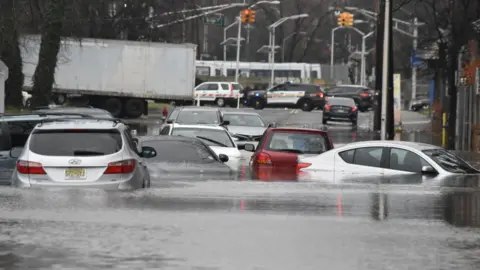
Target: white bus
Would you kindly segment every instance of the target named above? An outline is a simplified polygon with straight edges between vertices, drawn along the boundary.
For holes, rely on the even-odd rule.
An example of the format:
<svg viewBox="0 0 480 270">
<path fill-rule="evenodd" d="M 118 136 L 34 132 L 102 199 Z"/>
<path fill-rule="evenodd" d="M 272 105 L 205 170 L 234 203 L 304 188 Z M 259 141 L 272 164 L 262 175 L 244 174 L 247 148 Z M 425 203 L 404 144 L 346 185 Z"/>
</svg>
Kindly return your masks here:
<svg viewBox="0 0 480 270">
<path fill-rule="evenodd" d="M 322 75 L 321 64 L 297 63 L 274 63 L 274 71 L 275 79 L 282 81 L 288 80 L 293 81 L 304 81 L 312 79 L 321 79 Z M 196 60 L 196 74 L 199 76 L 220 76 L 235 77 L 236 62 L 232 61 L 208 61 Z M 239 67 L 239 74 L 243 77 L 260 77 L 271 78 L 271 66 L 269 63 L 261 62 L 240 62 Z"/>
</svg>

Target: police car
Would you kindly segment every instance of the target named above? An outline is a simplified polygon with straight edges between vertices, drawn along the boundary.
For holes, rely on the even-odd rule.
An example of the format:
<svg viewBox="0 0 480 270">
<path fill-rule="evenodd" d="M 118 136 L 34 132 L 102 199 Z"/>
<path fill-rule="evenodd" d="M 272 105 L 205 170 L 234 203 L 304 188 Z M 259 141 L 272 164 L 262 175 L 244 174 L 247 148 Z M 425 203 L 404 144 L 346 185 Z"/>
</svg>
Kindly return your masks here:
<svg viewBox="0 0 480 270">
<path fill-rule="evenodd" d="M 315 108 L 323 109 L 326 102 L 326 93 L 319 86 L 311 84 L 300 84 L 287 82 L 275 86 L 267 90 L 257 90 L 249 92 L 245 102 L 247 105 L 260 110 L 266 107 L 282 107 L 299 108 L 305 111 L 311 111 Z"/>
</svg>

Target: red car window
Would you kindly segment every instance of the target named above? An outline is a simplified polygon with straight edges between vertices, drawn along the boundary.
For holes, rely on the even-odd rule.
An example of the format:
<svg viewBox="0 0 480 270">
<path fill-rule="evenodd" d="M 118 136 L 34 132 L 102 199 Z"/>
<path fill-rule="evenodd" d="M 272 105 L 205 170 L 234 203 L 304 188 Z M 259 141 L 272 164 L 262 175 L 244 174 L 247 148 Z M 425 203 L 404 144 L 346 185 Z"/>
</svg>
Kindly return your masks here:
<svg viewBox="0 0 480 270">
<path fill-rule="evenodd" d="M 299 132 L 291 131 L 273 131 L 267 139 L 267 140 L 263 145 L 263 149 L 270 151 L 288 152 L 306 154 L 318 154 L 322 153 L 331 149 L 329 141 L 327 135 L 323 133 L 309 132 L 297 131 Z"/>
</svg>

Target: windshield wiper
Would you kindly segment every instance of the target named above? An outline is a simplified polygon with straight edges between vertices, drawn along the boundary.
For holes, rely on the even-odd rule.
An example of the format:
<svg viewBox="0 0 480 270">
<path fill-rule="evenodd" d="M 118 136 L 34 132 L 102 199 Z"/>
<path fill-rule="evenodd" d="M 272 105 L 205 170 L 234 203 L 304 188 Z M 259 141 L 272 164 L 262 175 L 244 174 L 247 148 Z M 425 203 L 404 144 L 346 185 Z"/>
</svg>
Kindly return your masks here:
<svg viewBox="0 0 480 270">
<path fill-rule="evenodd" d="M 105 153 L 101 152 L 94 151 L 82 150 L 74 150 L 73 154 L 75 155 L 73 156 L 90 156 L 101 155 L 105 155 Z"/>
<path fill-rule="evenodd" d="M 286 152 L 295 153 L 302 154 L 305 152 L 295 149 L 271 149 L 275 151 Z"/>
<path fill-rule="evenodd" d="M 206 137 L 200 136 L 196 136 L 196 138 L 202 139 L 216 144 L 224 147 L 228 147 L 228 146 L 222 143 L 212 139 Z"/>
</svg>

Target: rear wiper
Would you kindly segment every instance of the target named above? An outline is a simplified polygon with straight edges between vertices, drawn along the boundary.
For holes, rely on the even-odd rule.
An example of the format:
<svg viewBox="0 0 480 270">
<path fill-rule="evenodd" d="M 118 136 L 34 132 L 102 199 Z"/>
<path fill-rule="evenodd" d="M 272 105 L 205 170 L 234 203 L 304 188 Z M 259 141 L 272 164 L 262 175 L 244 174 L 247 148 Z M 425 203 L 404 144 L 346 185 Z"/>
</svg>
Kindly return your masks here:
<svg viewBox="0 0 480 270">
<path fill-rule="evenodd" d="M 287 152 L 294 153 L 303 154 L 303 151 L 302 151 L 295 149 L 272 149 L 275 151 Z"/>
<path fill-rule="evenodd" d="M 212 139 L 206 137 L 200 136 L 196 136 L 196 138 L 202 139 L 216 144 L 224 147 L 228 147 L 228 146 L 222 143 Z"/>
<path fill-rule="evenodd" d="M 74 150 L 74 153 L 73 151 L 74 156 L 84 156 L 101 155 L 106 155 L 102 152 L 93 151 L 83 150 Z"/>
</svg>

